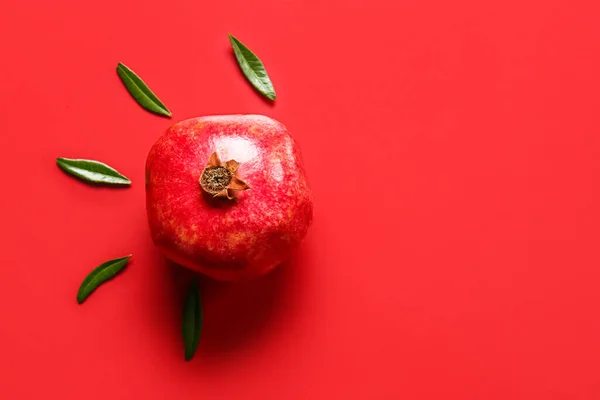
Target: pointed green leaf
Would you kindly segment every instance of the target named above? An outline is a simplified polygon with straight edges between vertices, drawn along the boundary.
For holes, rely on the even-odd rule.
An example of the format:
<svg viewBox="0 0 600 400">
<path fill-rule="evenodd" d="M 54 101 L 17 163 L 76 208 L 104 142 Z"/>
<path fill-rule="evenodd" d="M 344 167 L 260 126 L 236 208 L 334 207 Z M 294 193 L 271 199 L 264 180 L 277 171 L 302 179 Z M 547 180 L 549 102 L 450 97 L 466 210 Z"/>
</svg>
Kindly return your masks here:
<svg viewBox="0 0 600 400">
<path fill-rule="evenodd" d="M 185 358 L 187 362 L 193 357 L 198 345 L 200 336 L 202 321 L 202 314 L 199 291 L 197 282 L 194 280 L 188 292 L 184 306 L 182 330 L 185 350 Z"/>
<path fill-rule="evenodd" d="M 247 47 L 232 35 L 228 35 L 239 65 L 243 73 L 250 82 L 258 91 L 271 100 L 275 100 L 276 94 L 272 83 L 261 60 Z"/>
<path fill-rule="evenodd" d="M 78 303 L 80 304 L 100 285 L 113 277 L 124 269 L 132 255 L 129 255 L 124 257 L 111 260 L 105 262 L 96 268 L 85 278 L 80 287 L 77 296 Z"/>
<path fill-rule="evenodd" d="M 106 185 L 129 186 L 132 182 L 113 168 L 101 162 L 91 160 L 79 159 L 57 158 L 56 160 L 57 164 L 61 169 L 70 174 L 79 178 L 84 181 L 93 183 Z"/>
<path fill-rule="evenodd" d="M 117 67 L 117 72 L 132 97 L 144 108 L 154 113 L 164 116 L 171 117 L 171 113 L 163 103 L 155 95 L 138 75 L 122 63 L 119 63 Z"/>
</svg>

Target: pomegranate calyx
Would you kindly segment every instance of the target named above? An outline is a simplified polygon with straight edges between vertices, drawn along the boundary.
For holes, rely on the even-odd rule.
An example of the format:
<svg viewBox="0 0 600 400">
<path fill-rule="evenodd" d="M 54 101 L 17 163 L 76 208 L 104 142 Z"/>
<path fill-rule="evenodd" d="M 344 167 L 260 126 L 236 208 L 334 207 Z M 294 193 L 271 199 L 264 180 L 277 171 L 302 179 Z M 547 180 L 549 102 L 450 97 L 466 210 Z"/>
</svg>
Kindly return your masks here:
<svg viewBox="0 0 600 400">
<path fill-rule="evenodd" d="M 217 153 L 213 151 L 203 171 L 199 180 L 200 185 L 203 191 L 217 198 L 225 198 L 232 200 L 236 198 L 238 191 L 250 189 L 250 186 L 236 176 L 236 172 L 239 166 L 238 162 L 234 160 L 230 160 L 222 163 Z"/>
</svg>

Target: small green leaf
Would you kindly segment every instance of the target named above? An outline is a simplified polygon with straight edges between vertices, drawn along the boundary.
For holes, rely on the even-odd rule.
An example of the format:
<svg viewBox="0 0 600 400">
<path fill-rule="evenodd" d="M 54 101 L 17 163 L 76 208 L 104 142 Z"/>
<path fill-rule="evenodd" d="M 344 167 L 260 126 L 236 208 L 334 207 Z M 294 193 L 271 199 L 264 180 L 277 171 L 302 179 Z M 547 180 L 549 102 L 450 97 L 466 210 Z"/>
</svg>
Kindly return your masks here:
<svg viewBox="0 0 600 400">
<path fill-rule="evenodd" d="M 232 35 L 228 35 L 239 65 L 243 73 L 253 86 L 262 94 L 271 100 L 275 100 L 276 94 L 272 83 L 261 60 L 247 47 Z"/>
<path fill-rule="evenodd" d="M 104 185 L 129 186 L 131 182 L 130 180 L 111 167 L 101 162 L 91 160 L 79 159 L 57 158 L 56 161 L 57 165 L 63 170 L 68 173 L 79 178 L 84 181 Z"/>
<path fill-rule="evenodd" d="M 77 296 L 78 303 L 81 304 L 99 285 L 112 278 L 124 269 L 132 255 L 129 255 L 124 257 L 111 260 L 105 262 L 96 268 L 85 278 L 80 287 Z"/>
<path fill-rule="evenodd" d="M 185 360 L 188 361 L 192 358 L 197 348 L 199 341 L 202 322 L 202 314 L 199 291 L 197 282 L 194 280 L 188 292 L 184 306 L 182 330 L 185 350 Z"/>
<path fill-rule="evenodd" d="M 163 103 L 155 95 L 138 75 L 122 63 L 119 63 L 117 67 L 117 72 L 125 86 L 133 98 L 137 101 L 139 105 L 151 112 L 167 117 L 171 117 L 171 113 Z"/>
</svg>

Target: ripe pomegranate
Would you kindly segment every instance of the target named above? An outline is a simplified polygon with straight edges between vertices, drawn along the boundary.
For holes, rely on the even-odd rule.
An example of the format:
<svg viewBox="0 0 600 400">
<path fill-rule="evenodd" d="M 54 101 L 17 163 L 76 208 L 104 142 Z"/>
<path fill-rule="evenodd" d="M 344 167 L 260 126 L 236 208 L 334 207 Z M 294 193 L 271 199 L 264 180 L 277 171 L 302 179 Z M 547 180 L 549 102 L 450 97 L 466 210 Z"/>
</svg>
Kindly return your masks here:
<svg viewBox="0 0 600 400">
<path fill-rule="evenodd" d="M 165 257 L 179 264 L 205 274 L 215 279 L 232 281 L 264 274 L 285 260 L 304 237 L 312 219 L 313 205 L 303 166 L 299 148 L 282 124 L 266 116 L 250 115 L 231 115 L 194 118 L 174 124 L 154 145 L 149 153 L 146 164 L 146 191 L 148 219 L 153 241 Z"/>
</svg>

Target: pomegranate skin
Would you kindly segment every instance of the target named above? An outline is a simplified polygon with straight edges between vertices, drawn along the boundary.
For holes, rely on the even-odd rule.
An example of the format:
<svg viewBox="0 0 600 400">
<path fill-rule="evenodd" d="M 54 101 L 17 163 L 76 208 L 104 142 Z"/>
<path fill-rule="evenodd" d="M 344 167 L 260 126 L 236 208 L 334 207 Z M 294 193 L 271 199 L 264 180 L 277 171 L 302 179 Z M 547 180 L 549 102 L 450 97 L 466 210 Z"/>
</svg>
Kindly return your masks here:
<svg viewBox="0 0 600 400">
<path fill-rule="evenodd" d="M 232 281 L 259 276 L 271 270 L 285 260 L 306 235 L 313 213 L 312 198 L 303 167 L 299 148 L 282 124 L 266 116 L 252 115 L 226 115 L 194 118 L 174 124 L 151 148 L 146 161 L 146 206 L 149 225 L 153 241 L 166 258 L 218 280 Z M 237 200 L 215 199 L 202 190 L 199 180 L 210 156 L 215 151 L 222 161 L 234 160 L 240 163 L 235 174 L 249 185 L 251 189 L 237 192 Z"/>
</svg>

